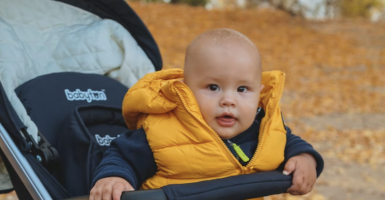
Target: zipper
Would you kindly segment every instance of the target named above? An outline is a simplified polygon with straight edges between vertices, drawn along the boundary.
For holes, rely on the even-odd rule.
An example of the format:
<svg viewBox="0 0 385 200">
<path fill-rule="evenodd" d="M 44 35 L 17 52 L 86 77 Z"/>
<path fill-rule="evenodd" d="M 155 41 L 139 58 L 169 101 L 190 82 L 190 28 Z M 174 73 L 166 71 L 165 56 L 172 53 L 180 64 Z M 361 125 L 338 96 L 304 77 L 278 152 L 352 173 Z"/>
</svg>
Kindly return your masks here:
<svg viewBox="0 0 385 200">
<path fill-rule="evenodd" d="M 234 143 L 228 139 L 226 141 L 231 145 L 229 146 L 234 146 L 232 145 L 236 143 Z M 236 158 L 239 162 L 239 156 L 236 152 Z"/>
<path fill-rule="evenodd" d="M 235 143 L 228 139 L 226 141 L 227 141 L 227 143 L 229 143 L 230 144 L 230 146 L 233 146 Z M 235 152 L 235 154 L 236 155 L 235 158 L 238 160 L 239 163 L 239 156 L 237 152 Z M 233 147 L 234 148 L 234 147 Z M 235 149 L 234 149 L 235 150 Z"/>
<path fill-rule="evenodd" d="M 239 162 L 239 157 L 243 162 L 247 163 L 250 159 L 249 158 L 243 151 L 236 143 L 234 143 L 228 139 L 227 140 L 227 141 L 233 148 L 236 153 L 236 157 Z"/>
<path fill-rule="evenodd" d="M 263 128 L 261 135 L 260 139 L 261 138 L 258 142 L 256 151 L 253 156 L 250 160 L 248 164 L 244 167 L 248 167 L 253 160 L 255 160 L 255 157 L 257 157 L 260 147 L 261 143 L 263 140 L 264 134 L 266 131 L 267 127 L 266 125 L 270 123 L 275 115 L 275 111 L 272 116 L 269 119 Z M 281 94 L 282 94 L 283 89 L 285 80 L 285 76 L 281 71 L 282 80 L 279 86 L 278 92 L 276 93 Z M 275 110 L 277 107 L 279 103 L 279 101 L 278 101 L 275 106 L 273 110 Z"/>
<path fill-rule="evenodd" d="M 219 146 L 221 146 L 227 151 L 228 155 L 232 156 L 231 157 L 230 161 L 231 160 L 235 166 L 238 166 L 241 171 L 241 174 L 245 174 L 245 169 L 233 155 L 230 150 L 223 142 L 221 138 L 217 135 L 213 129 L 204 122 L 203 122 L 190 111 L 186 105 L 186 103 L 183 98 L 182 98 L 180 93 L 177 88 L 175 90 L 179 97 L 182 101 L 183 104 L 185 108 L 195 119 L 201 123 L 210 130 L 215 137 L 214 138 L 218 141 L 216 142 L 223 144 Z"/>
</svg>

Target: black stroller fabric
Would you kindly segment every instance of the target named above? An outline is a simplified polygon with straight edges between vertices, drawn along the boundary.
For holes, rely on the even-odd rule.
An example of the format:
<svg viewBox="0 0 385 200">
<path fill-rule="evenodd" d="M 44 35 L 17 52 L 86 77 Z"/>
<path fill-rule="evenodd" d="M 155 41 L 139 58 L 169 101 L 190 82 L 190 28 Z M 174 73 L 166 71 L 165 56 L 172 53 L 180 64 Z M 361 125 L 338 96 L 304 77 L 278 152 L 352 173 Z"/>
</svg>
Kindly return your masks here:
<svg viewBox="0 0 385 200">
<path fill-rule="evenodd" d="M 58 150 L 60 170 L 55 175 L 64 188 L 73 196 L 87 195 L 91 189 L 90 184 L 92 180 L 93 171 L 99 163 L 105 150 L 109 146 L 109 142 L 120 134 L 128 130 L 121 113 L 121 107 L 124 96 L 128 89 L 119 82 L 108 77 L 100 75 L 67 72 L 65 73 L 56 73 L 42 76 L 27 82 L 16 89 L 18 96 L 24 105 L 29 115 L 39 128 L 40 132 L 44 135 L 48 142 Z"/>
<path fill-rule="evenodd" d="M 58 136 L 57 131 L 63 129 L 63 123 L 76 107 L 84 105 L 99 105 L 116 107 L 121 108 L 122 102 L 125 94 L 128 88 L 117 81 L 105 76 L 94 74 L 88 74 L 69 72 L 57 73 L 41 76 L 31 80 L 18 87 L 15 91 L 21 101 L 26 109 L 28 114 L 38 127 L 40 132 L 45 136 L 51 145 L 57 147 Z"/>
<path fill-rule="evenodd" d="M 67 192 L 59 183 L 38 161 L 33 155 L 29 153 L 30 149 L 30 145 L 28 145 L 25 139 L 21 136 L 20 131 L 26 129 L 25 125 L 21 121 L 14 110 L 9 101 L 0 82 L 0 110 L 4 112 L 0 112 L 0 120 L 5 129 L 10 135 L 20 149 L 22 153 L 34 169 L 36 173 L 44 185 L 48 190 L 53 199 L 62 199 L 70 197 L 70 196 Z M 1 152 L 2 157 L 4 161 L 15 189 L 20 199 L 33 199 L 28 193 L 27 189 L 25 188 L 17 174 L 3 153 Z"/>
<path fill-rule="evenodd" d="M 100 162 L 106 149 L 108 148 L 112 140 L 120 136 L 121 133 L 128 131 L 121 113 L 121 108 L 108 107 L 104 106 L 80 106 L 82 107 L 77 107 L 64 123 L 64 128 L 59 133 L 59 140 L 57 148 L 59 154 L 60 168 L 59 179 L 62 184 L 72 196 L 88 195 L 91 188 L 91 184 L 95 169 Z"/>
</svg>

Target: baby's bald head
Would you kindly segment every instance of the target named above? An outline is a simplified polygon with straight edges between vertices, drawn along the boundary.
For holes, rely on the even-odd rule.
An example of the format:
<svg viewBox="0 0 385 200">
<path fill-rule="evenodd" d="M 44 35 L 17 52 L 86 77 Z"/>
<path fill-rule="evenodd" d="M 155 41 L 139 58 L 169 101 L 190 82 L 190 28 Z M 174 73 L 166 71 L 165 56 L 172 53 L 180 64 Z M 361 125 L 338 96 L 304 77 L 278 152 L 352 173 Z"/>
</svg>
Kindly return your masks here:
<svg viewBox="0 0 385 200">
<path fill-rule="evenodd" d="M 251 46 L 255 48 L 256 48 L 253 42 L 248 38 L 242 34 L 234 30 L 226 28 L 222 28 L 220 29 L 215 29 L 207 31 L 201 34 L 194 39 L 192 43 L 188 46 L 187 51 L 192 50 L 195 46 L 201 42 L 209 43 L 214 44 L 221 44 L 231 42 L 236 42 L 247 46 Z"/>
<path fill-rule="evenodd" d="M 231 59 L 230 57 L 224 56 L 228 54 L 232 55 L 237 52 L 241 51 L 244 53 L 242 57 L 235 58 L 237 59 L 249 59 L 250 62 L 253 62 L 253 65 L 256 70 L 259 81 L 262 73 L 261 64 L 259 51 L 252 41 L 244 35 L 234 30 L 225 28 L 206 31 L 195 38 L 187 48 L 185 58 L 184 73 L 185 81 L 189 81 L 190 77 L 194 74 L 196 75 L 195 71 L 199 71 L 206 70 L 202 67 L 206 64 L 201 62 L 209 62 L 213 59 L 215 59 L 215 55 L 221 54 L 222 59 Z"/>
</svg>

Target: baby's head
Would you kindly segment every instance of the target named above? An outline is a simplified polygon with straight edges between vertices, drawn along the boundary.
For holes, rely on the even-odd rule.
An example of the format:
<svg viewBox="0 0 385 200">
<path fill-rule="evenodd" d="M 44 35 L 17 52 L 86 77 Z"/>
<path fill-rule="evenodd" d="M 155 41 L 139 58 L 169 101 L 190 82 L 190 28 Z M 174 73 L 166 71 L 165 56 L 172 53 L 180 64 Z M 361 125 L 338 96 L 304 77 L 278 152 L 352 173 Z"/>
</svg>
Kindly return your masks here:
<svg viewBox="0 0 385 200">
<path fill-rule="evenodd" d="M 184 74 L 184 82 L 190 88 L 198 102 L 203 117 L 207 124 L 223 139 L 229 139 L 236 136 L 249 128 L 254 120 L 257 111 L 260 92 L 263 87 L 261 84 L 261 65 L 260 56 L 257 47 L 247 37 L 236 31 L 229 29 L 216 29 L 205 32 L 199 36 L 188 46 L 185 59 Z"/>
</svg>

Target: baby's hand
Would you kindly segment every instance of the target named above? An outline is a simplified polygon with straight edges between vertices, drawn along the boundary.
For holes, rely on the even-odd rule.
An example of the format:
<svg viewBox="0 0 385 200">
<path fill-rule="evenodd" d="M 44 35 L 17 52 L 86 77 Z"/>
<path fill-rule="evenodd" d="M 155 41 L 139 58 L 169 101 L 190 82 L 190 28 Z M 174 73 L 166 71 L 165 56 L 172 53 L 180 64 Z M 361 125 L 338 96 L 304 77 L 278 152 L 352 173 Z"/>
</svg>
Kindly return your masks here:
<svg viewBox="0 0 385 200">
<path fill-rule="evenodd" d="M 109 178 L 105 178 L 98 180 L 90 192 L 90 200 L 109 200 L 111 199 L 116 200 L 120 200 L 123 191 L 131 191 L 135 189 L 124 179 L 119 177 L 107 177 Z"/>
<path fill-rule="evenodd" d="M 286 191 L 289 193 L 293 195 L 303 195 L 309 193 L 312 189 L 315 183 L 317 174 L 316 173 L 316 162 L 313 156 L 307 153 L 304 153 L 293 157 L 288 160 L 285 166 L 283 173 L 287 175 L 291 174 L 293 172 L 293 177 L 292 186 Z"/>
</svg>

